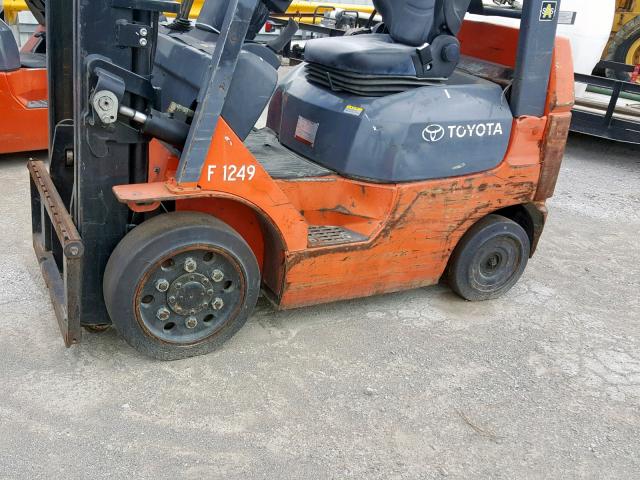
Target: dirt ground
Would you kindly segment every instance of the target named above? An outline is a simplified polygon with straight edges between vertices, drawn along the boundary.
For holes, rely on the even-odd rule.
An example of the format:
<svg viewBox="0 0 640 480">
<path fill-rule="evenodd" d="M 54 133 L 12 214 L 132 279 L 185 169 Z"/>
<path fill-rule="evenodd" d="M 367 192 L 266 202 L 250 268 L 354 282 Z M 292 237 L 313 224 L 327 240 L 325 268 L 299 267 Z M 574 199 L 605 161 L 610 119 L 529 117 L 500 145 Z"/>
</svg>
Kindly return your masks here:
<svg viewBox="0 0 640 480">
<path fill-rule="evenodd" d="M 84 344 L 68 350 L 64 347 L 31 246 L 26 156 L 0 156 L 0 361 L 0 479 L 160 479 L 462 479 L 638 479 L 640 463 L 640 151 L 591 138 L 572 135 L 547 229 L 522 281 L 504 299 L 480 304 L 464 303 L 443 286 L 276 314 L 264 301 L 245 328 L 224 349 L 209 356 L 164 364 L 141 357 L 113 332 L 86 334 Z"/>
</svg>

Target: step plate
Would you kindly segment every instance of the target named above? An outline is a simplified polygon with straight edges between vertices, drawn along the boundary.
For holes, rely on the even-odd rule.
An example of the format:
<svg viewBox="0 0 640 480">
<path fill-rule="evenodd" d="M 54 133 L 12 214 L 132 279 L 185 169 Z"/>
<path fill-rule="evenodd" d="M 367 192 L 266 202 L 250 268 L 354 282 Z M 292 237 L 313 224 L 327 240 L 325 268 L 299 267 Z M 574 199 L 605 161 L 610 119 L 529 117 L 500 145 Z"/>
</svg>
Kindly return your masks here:
<svg viewBox="0 0 640 480">
<path fill-rule="evenodd" d="M 280 144 L 274 132 L 267 128 L 253 131 L 244 142 L 246 147 L 260 163 L 273 179 L 289 180 L 329 176 L 335 173 L 298 155 Z"/>
<path fill-rule="evenodd" d="M 336 226 L 309 226 L 308 241 L 309 247 L 318 247 L 361 242 L 367 239 L 365 236 L 344 228 Z"/>
</svg>

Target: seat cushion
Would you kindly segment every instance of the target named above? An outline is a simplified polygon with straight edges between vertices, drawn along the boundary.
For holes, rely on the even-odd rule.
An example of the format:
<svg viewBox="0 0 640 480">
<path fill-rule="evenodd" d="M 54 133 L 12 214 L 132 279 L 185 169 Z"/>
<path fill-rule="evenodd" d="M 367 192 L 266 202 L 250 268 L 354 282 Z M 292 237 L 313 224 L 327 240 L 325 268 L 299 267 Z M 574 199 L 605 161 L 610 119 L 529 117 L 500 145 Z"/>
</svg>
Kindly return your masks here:
<svg viewBox="0 0 640 480">
<path fill-rule="evenodd" d="M 330 37 L 311 40 L 306 43 L 305 52 L 305 61 L 325 66 L 339 71 L 356 73 L 362 75 L 385 76 L 400 76 L 417 77 L 416 63 L 417 59 L 416 47 L 397 43 L 387 34 L 366 34 L 342 37 Z"/>
<path fill-rule="evenodd" d="M 37 53 L 20 53 L 20 62 L 22 67 L 27 68 L 46 68 L 46 55 Z"/>
</svg>

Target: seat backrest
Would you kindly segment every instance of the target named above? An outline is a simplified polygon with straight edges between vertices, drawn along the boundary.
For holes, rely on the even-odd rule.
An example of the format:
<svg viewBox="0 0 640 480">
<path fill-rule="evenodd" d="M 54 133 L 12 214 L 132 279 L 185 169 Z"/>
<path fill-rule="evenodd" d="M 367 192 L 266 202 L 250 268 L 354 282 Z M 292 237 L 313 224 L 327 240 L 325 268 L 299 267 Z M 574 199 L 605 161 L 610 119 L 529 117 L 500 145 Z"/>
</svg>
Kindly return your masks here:
<svg viewBox="0 0 640 480">
<path fill-rule="evenodd" d="M 21 66 L 19 50 L 16 41 L 10 28 L 5 22 L 0 19 L 0 72 L 12 71 L 19 69 Z"/>
<path fill-rule="evenodd" d="M 461 27 L 464 16 L 471 0 L 372 0 L 376 10 L 380 13 L 391 36 L 397 42 L 413 46 L 419 46 L 432 42 L 438 35 L 456 35 Z"/>
</svg>

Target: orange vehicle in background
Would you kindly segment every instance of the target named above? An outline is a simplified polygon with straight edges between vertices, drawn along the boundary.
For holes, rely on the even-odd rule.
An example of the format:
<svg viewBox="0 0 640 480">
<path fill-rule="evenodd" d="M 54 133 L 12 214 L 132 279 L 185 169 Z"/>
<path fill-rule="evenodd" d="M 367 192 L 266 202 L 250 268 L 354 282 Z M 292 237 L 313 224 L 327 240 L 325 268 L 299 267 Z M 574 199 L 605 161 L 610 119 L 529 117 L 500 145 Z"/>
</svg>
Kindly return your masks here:
<svg viewBox="0 0 640 480">
<path fill-rule="evenodd" d="M 18 46 L 11 30 L 5 22 L 0 19 L 0 154 L 36 150 L 45 150 L 48 146 L 48 128 L 46 55 L 44 53 L 44 41 L 42 37 L 43 27 L 39 28 L 34 36 L 19 50 Z"/>
</svg>

